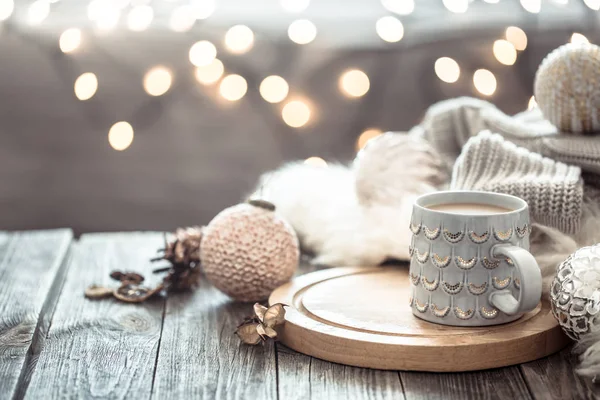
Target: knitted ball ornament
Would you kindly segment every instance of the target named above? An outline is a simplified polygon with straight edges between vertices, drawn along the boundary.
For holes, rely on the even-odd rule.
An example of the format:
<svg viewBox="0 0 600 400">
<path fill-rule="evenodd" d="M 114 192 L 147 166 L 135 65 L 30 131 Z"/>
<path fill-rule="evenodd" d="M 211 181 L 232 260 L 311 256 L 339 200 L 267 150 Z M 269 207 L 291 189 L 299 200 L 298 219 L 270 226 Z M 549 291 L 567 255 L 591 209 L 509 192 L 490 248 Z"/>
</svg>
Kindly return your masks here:
<svg viewBox="0 0 600 400">
<path fill-rule="evenodd" d="M 200 248 L 202 264 L 206 277 L 214 286 L 236 300 L 248 302 L 253 302 L 266 299 L 273 290 L 290 279 L 296 270 L 299 258 L 299 246 L 296 234 L 292 227 L 273 210 L 246 203 L 242 203 L 224 210 L 215 217 L 204 230 Z"/>
<path fill-rule="evenodd" d="M 552 51 L 542 62 L 536 74 L 534 86 L 534 95 L 540 109 L 546 118 L 560 130 L 569 133 L 592 133 L 600 130 L 600 47 L 587 43 L 581 44 L 566 44 Z"/>
</svg>

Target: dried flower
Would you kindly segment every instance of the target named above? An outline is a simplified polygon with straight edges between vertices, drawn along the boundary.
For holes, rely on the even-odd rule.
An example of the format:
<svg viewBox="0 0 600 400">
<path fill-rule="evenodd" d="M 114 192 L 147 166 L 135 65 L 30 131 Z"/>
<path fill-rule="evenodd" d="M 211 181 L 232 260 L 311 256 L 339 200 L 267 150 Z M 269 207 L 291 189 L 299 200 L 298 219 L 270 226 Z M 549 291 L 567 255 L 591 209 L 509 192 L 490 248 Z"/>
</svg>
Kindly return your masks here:
<svg viewBox="0 0 600 400">
<path fill-rule="evenodd" d="M 275 304 L 268 308 L 258 303 L 253 306 L 255 316 L 247 318 L 238 326 L 235 332 L 238 337 L 246 344 L 255 345 L 270 338 L 277 339 L 277 332 L 274 328 L 285 323 L 285 313 L 284 304 L 279 303 Z"/>
<path fill-rule="evenodd" d="M 114 291 L 114 297 L 119 300 L 126 302 L 135 303 L 142 302 L 146 300 L 152 296 L 158 293 L 164 288 L 160 285 L 153 289 L 136 284 L 130 283 L 125 282 L 121 287 Z"/>
</svg>

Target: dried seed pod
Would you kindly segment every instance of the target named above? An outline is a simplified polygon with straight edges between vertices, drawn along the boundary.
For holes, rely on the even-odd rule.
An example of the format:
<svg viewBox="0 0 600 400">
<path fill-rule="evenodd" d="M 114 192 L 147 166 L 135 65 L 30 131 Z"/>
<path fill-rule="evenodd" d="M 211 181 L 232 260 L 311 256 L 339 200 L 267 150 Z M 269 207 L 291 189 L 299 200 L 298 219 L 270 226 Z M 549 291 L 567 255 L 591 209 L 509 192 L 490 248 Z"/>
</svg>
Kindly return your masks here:
<svg viewBox="0 0 600 400">
<path fill-rule="evenodd" d="M 142 302 L 146 300 L 152 296 L 158 293 L 163 289 L 162 284 L 153 289 L 136 284 L 130 283 L 125 282 L 121 287 L 114 292 L 114 297 L 122 301 L 132 303 L 137 303 Z"/>
<path fill-rule="evenodd" d="M 122 282 L 138 283 L 138 284 L 144 281 L 145 280 L 144 276 L 135 272 L 129 272 L 113 271 L 110 275 L 111 278 Z"/>
<path fill-rule="evenodd" d="M 276 339 L 277 335 L 277 333 L 273 328 L 269 327 L 266 326 L 262 324 L 258 324 L 256 328 L 257 333 L 260 335 L 263 340 L 266 340 L 266 336 L 272 339 Z"/>
<path fill-rule="evenodd" d="M 87 298 L 94 299 L 98 299 L 108 297 L 113 295 L 114 293 L 114 289 L 109 288 L 96 285 L 90 285 L 85 291 L 85 295 Z"/>
<path fill-rule="evenodd" d="M 248 204 L 270 211 L 275 211 L 276 207 L 273 203 L 264 200 L 258 199 L 252 199 L 247 201 Z"/>
<path fill-rule="evenodd" d="M 255 345 L 261 342 L 263 339 L 259 334 L 257 330 L 258 322 L 249 322 L 239 326 L 235 332 L 235 333 L 240 339 L 243 343 L 251 345 Z"/>
</svg>

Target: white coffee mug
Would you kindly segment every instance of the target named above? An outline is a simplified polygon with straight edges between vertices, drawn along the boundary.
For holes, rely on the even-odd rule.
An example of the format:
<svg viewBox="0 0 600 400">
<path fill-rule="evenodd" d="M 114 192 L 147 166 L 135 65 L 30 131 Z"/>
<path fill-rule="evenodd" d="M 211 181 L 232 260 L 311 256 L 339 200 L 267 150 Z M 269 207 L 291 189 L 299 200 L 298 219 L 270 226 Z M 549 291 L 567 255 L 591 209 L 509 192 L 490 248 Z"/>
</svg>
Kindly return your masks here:
<svg viewBox="0 0 600 400">
<path fill-rule="evenodd" d="M 459 326 L 482 326 L 500 324 L 516 320 L 524 313 L 534 309 L 540 301 L 542 288 L 542 278 L 538 264 L 529 252 L 529 235 L 531 230 L 527 203 L 518 197 L 490 192 L 464 191 L 447 191 L 423 195 L 415 201 L 410 227 L 413 234 L 411 248 L 410 276 L 412 292 L 410 303 L 414 315 L 422 319 L 439 324 Z"/>
</svg>

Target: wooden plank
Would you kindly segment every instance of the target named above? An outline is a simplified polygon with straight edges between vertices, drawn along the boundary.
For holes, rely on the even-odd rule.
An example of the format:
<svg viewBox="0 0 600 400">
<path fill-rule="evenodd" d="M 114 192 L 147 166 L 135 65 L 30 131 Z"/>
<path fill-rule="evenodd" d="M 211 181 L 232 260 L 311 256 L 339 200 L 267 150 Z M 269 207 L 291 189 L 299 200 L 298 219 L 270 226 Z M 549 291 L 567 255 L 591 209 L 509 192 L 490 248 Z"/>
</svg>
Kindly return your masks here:
<svg viewBox="0 0 600 400">
<path fill-rule="evenodd" d="M 195 292 L 173 295 L 168 298 L 153 393 L 154 399 L 179 398 L 276 399 L 276 366 L 274 346 L 271 341 L 262 346 L 250 346 L 241 344 L 234 332 L 238 324 L 253 312 L 251 304 L 234 302 L 214 288 L 207 281 L 203 281 Z"/>
<path fill-rule="evenodd" d="M 455 399 L 459 400 L 472 399 L 478 400 L 483 399 L 532 399 L 528 389 L 518 367 L 507 367 L 509 368 L 494 369 L 468 373 L 434 373 L 400 372 L 400 376 L 403 383 L 407 400 L 428 399 Z"/>
<path fill-rule="evenodd" d="M 67 264 L 65 260 L 72 238 L 71 230 L 62 230 L 6 233 L 0 231 L 0 398 L 18 397 L 19 388 L 26 386 L 27 371 L 34 360 L 34 356 L 41 346 L 62 285 Z"/>
<path fill-rule="evenodd" d="M 592 399 L 596 398 L 594 394 L 597 388 L 594 389 L 592 382 L 577 375 L 575 371 L 577 367 L 578 363 L 577 357 L 571 353 L 571 349 L 567 348 L 561 352 L 545 358 L 527 363 L 520 366 L 526 381 L 535 399 Z"/>
<path fill-rule="evenodd" d="M 143 304 L 124 304 L 113 299 L 87 300 L 82 293 L 89 284 L 116 285 L 109 277 L 109 272 L 116 269 L 139 271 L 149 278 L 149 286 L 159 279 L 149 273 L 153 267 L 148 260 L 162 244 L 162 235 L 155 233 L 130 233 L 126 234 L 102 234 L 84 235 L 79 243 L 73 245 L 73 253 L 64 287 L 58 302 L 45 344 L 40 354 L 25 397 L 33 399 L 50 398 L 150 398 L 156 358 L 160 337 L 164 300 L 159 298 Z"/>
<path fill-rule="evenodd" d="M 279 399 L 333 399 L 337 398 L 350 399 L 404 399 L 403 389 L 397 373 L 393 371 L 385 371 L 353 367 L 328 362 L 298 353 L 277 342 L 278 382 Z"/>
</svg>

